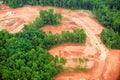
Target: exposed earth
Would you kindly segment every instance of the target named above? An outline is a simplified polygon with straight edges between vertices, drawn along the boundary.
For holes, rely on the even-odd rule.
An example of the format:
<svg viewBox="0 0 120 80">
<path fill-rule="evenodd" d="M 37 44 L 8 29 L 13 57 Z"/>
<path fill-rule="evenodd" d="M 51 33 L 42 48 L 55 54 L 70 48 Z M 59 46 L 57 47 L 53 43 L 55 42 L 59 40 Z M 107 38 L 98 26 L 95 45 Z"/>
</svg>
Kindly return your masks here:
<svg viewBox="0 0 120 80">
<path fill-rule="evenodd" d="M 53 55 L 57 55 L 61 58 L 62 57 L 66 59 L 67 61 L 66 65 L 64 67 L 69 70 L 68 71 L 57 75 L 55 78 L 55 80 L 117 80 L 117 79 L 120 74 L 120 50 L 114 50 L 106 48 L 106 47 L 102 42 L 100 39 L 100 34 L 103 29 L 105 29 L 95 18 L 90 11 L 82 10 L 73 10 L 75 11 L 59 8 L 51 7 L 33 6 L 27 6 L 19 8 L 13 9 L 10 8 L 6 5 L 0 5 L 0 30 L 5 29 L 11 33 L 15 33 L 18 32 L 22 30 L 24 24 L 27 24 L 31 22 L 35 19 L 35 17 L 39 15 L 39 11 L 43 9 L 47 9 L 52 8 L 56 11 L 54 12 L 59 12 L 61 13 L 63 18 L 62 19 L 61 25 L 55 26 L 49 26 L 51 25 L 45 26 L 42 29 L 42 30 L 47 33 L 50 31 L 55 34 L 57 33 L 61 34 L 62 31 L 68 31 L 66 30 L 72 31 L 77 28 L 85 29 L 84 30 L 87 35 L 87 39 L 86 43 L 81 45 L 77 44 L 70 44 L 72 43 L 66 44 L 62 44 L 52 48 L 48 51 Z M 74 63 L 73 59 L 77 59 L 80 58 L 88 58 L 89 60 L 87 63 L 88 72 L 77 72 L 72 69 L 80 63 Z"/>
</svg>

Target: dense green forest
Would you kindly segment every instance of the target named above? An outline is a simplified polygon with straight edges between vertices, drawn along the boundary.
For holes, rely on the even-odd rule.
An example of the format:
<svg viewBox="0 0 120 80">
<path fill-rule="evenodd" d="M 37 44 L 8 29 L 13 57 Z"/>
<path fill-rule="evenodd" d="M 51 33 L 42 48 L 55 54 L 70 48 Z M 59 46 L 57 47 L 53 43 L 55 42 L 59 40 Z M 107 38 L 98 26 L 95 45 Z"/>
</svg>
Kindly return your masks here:
<svg viewBox="0 0 120 80">
<path fill-rule="evenodd" d="M 107 45 L 107 47 L 115 49 L 120 49 L 120 38 L 118 34 L 119 33 L 114 32 L 111 28 L 110 30 L 103 30 L 101 34 L 101 38 L 103 42 Z"/>
<path fill-rule="evenodd" d="M 4 4 L 5 3 L 14 8 L 23 6 L 27 4 L 31 5 L 35 5 L 50 6 L 55 6 L 64 8 L 75 9 L 87 9 L 92 11 L 96 16 L 96 17 L 99 21 L 99 22 L 109 29 L 113 29 L 115 32 L 113 33 L 118 33 L 120 35 L 120 0 L 4 0 Z M 101 35 L 108 35 L 105 33 L 103 34 Z M 120 36 L 118 36 L 116 38 L 117 40 Z M 109 38 L 111 36 L 105 36 Z M 108 44 L 105 45 L 109 46 Z M 113 36 L 115 35 L 110 35 Z M 109 32 L 108 30 L 107 32 Z M 102 37 L 101 39 L 103 39 Z M 113 41 L 112 43 L 114 43 Z M 113 48 L 112 46 L 111 48 Z"/>
<path fill-rule="evenodd" d="M 80 29 L 76 29 L 72 32 L 67 31 L 63 31 L 61 35 L 59 34 L 52 34 L 51 32 L 48 34 L 44 34 L 46 33 L 39 29 L 44 26 L 49 24 L 52 25 L 56 25 L 60 24 L 61 16 L 61 14 L 55 13 L 54 14 L 52 9 L 51 9 L 47 11 L 45 10 L 41 10 L 40 13 L 41 15 L 36 18 L 33 22 L 27 25 L 25 25 L 23 32 L 21 32 L 14 34 L 9 33 L 5 30 L 0 31 L 0 80 L 54 80 L 54 76 L 59 73 L 64 71 L 63 65 L 67 62 L 66 61 L 64 58 L 58 58 L 58 56 L 53 57 L 48 51 L 48 49 L 56 45 L 69 42 L 70 43 L 75 43 L 84 44 L 86 40 L 86 35 L 84 31 Z M 41 19 L 43 24 L 41 26 Z M 51 14 L 49 15 L 45 16 L 47 15 L 45 14 Z"/>
</svg>

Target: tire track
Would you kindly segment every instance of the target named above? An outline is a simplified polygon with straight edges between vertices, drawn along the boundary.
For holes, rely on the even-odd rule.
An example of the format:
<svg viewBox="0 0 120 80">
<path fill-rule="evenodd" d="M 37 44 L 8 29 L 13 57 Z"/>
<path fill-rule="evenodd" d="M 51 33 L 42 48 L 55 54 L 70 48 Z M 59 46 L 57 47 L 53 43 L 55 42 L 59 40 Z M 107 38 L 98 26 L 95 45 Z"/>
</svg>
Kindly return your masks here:
<svg viewBox="0 0 120 80">
<path fill-rule="evenodd" d="M 72 21 L 76 23 L 77 25 L 82 27 L 85 31 L 87 35 L 90 40 L 91 44 L 100 50 L 100 54 L 101 53 L 99 58 L 101 58 L 99 59 L 105 61 L 105 60 L 107 56 L 108 50 L 104 45 L 103 43 L 102 45 L 102 40 L 101 42 L 100 38 L 96 37 L 95 33 L 92 31 L 90 27 L 95 25 L 92 23 L 94 22 L 89 22 L 87 21 L 87 17 L 81 17 L 75 18 L 77 17 L 71 17 L 66 15 L 62 15 L 67 18 L 68 18 Z"/>
</svg>

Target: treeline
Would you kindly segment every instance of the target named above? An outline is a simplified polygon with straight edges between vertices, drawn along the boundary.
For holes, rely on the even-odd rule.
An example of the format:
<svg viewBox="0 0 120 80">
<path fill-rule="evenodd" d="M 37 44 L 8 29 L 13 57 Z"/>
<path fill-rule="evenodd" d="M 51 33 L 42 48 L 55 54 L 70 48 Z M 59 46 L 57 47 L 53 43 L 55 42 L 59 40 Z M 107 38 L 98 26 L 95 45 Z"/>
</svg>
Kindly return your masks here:
<svg viewBox="0 0 120 80">
<path fill-rule="evenodd" d="M 43 48 L 44 44 L 43 46 L 44 37 L 47 36 L 44 32 L 37 30 L 28 31 L 20 33 L 15 34 L 11 34 L 4 30 L 2 31 L 0 31 L 0 80 L 54 80 L 54 76 L 59 73 L 65 70 L 64 69 L 62 66 L 65 64 L 66 61 L 62 58 L 60 60 L 57 56 L 55 57 L 52 56 L 47 50 L 48 49 Z"/>
<path fill-rule="evenodd" d="M 113 1 L 115 0 L 105 0 L 107 1 L 99 0 L 59 0 L 61 1 L 55 0 L 32 0 L 31 3 L 35 1 L 36 1 L 35 4 L 34 3 L 29 5 L 37 5 L 40 4 L 38 5 L 49 6 L 56 6 L 65 8 L 76 9 L 87 9 L 92 10 L 95 15 L 96 13 L 96 17 L 100 22 L 100 23 L 107 27 L 109 29 L 113 29 L 114 31 L 115 32 L 111 31 L 114 33 L 118 33 L 120 35 L 120 4 L 119 6 L 120 2 L 119 0 Z M 48 20 L 53 17 L 51 15 L 50 17 L 49 14 L 51 14 L 54 12 L 51 10 L 50 9 L 47 13 L 44 11 L 40 11 L 41 18 L 37 17 L 39 18 L 36 18 L 35 22 L 34 22 L 26 27 L 24 28 L 30 28 L 31 25 L 33 29 L 33 25 L 34 26 L 40 27 L 36 25 L 38 25 L 43 26 L 45 21 L 47 22 L 44 24 L 55 24 L 59 23 L 59 22 L 61 19 L 61 15 L 57 14 L 56 18 L 54 19 L 58 19 L 58 21 L 54 20 Z M 115 44 L 111 43 L 107 43 L 106 45 L 112 48 L 119 48 L 120 45 L 118 44 L 116 44 L 116 42 L 113 43 Z M 109 33 L 111 30 L 109 31 L 105 31 L 107 32 L 103 34 L 102 32 L 101 37 L 103 38 L 101 38 L 103 42 L 106 38 L 104 39 L 102 36 L 109 34 Z M 114 37 L 115 40 L 118 40 L 120 37 L 120 36 L 111 35 L 113 37 Z M 111 44 L 116 45 L 114 44 L 119 45 L 115 47 L 110 46 Z M 45 13 L 47 14 L 49 15 L 48 16 L 45 16 Z M 107 36 L 107 38 L 112 38 L 109 36 Z M 54 22 L 56 21 L 56 23 L 52 23 Z M 28 3 L 24 3 L 27 4 L 28 4 Z M 29 0 L 27 1 L 29 2 Z M 42 19 L 43 18 L 45 19 Z"/>
<path fill-rule="evenodd" d="M 76 29 L 72 32 L 66 31 L 62 31 L 62 34 L 61 35 L 57 34 L 52 34 L 51 32 L 43 38 L 44 40 L 42 41 L 45 49 L 48 49 L 53 46 L 64 43 L 80 43 L 78 44 L 85 43 L 86 41 L 86 36 L 85 32 L 81 29 Z M 35 21 L 33 21 L 33 22 L 29 24 L 24 26 L 24 30 L 23 28 L 24 33 L 19 35 L 20 37 L 21 35 L 25 37 L 24 38 L 28 37 L 27 38 L 31 37 L 29 36 L 24 36 L 27 30 L 28 31 L 38 29 L 39 29 L 44 26 L 47 25 L 56 25 L 60 24 L 62 16 L 60 15 L 62 14 L 56 13 L 54 15 L 53 10 L 54 9 L 51 9 L 47 10 L 40 10 L 40 16 L 36 17 Z M 37 42 L 36 44 L 38 44 Z"/>
<path fill-rule="evenodd" d="M 112 0 L 106 0 L 104 1 L 100 1 L 102 2 L 101 4 L 101 8 L 96 9 L 98 8 L 96 8 L 94 11 L 96 15 L 96 17 L 100 22 L 101 23 L 109 29 L 107 30 L 103 30 L 101 34 L 101 38 L 103 42 L 104 43 L 105 43 L 107 47 L 115 49 L 120 49 L 120 7 L 119 3 L 120 5 L 120 0 L 114 0 L 116 1 Z"/>
<path fill-rule="evenodd" d="M 84 44 L 86 41 L 86 35 L 84 31 L 85 30 L 80 29 L 76 29 L 72 32 L 66 31 L 62 31 L 62 34 L 61 35 L 57 34 L 54 34 L 50 33 L 46 36 L 48 37 L 45 37 L 43 43 L 44 41 L 44 46 L 48 49 L 52 47 L 53 46 L 65 43 L 73 43 Z"/>
<path fill-rule="evenodd" d="M 46 50 L 56 45 L 68 42 L 77 43 L 85 43 L 86 39 L 86 36 L 83 30 L 79 29 L 74 30 L 74 32 L 68 32 L 70 31 L 65 32 L 62 32 L 62 35 L 57 34 L 53 34 L 51 33 L 47 35 L 43 32 L 40 30 L 36 30 L 36 29 L 34 30 L 29 30 L 27 31 L 14 34 L 11 34 L 4 30 L 2 31 L 0 31 L 0 79 L 3 80 L 18 80 L 16 79 L 23 80 L 54 80 L 54 76 L 59 73 L 64 71 L 63 65 L 64 65 L 66 61 L 62 58 L 60 60 L 57 56 L 55 57 L 54 57 Z"/>
<path fill-rule="evenodd" d="M 103 42 L 107 45 L 107 47 L 115 49 L 120 49 L 120 38 L 118 34 L 119 33 L 114 32 L 111 28 L 110 30 L 103 30 L 101 34 L 101 38 Z"/>
<path fill-rule="evenodd" d="M 36 18 L 33 22 L 27 25 L 25 25 L 23 30 L 26 31 L 24 30 L 35 29 L 39 29 L 44 26 L 47 25 L 59 25 L 61 22 L 62 17 L 60 13 L 54 13 L 54 10 L 52 9 L 48 9 L 50 10 L 40 10 L 40 15 L 37 17 Z"/>
<path fill-rule="evenodd" d="M 54 46 L 65 43 L 73 43 L 84 44 L 86 41 L 86 35 L 84 31 L 85 30 L 80 29 L 76 29 L 72 32 L 66 31 L 62 31 L 62 32 L 61 36 L 60 34 L 52 34 L 50 31 L 50 33 L 46 35 L 45 33 L 40 30 L 39 34 L 35 31 L 37 30 L 32 29 L 24 32 L 17 33 L 17 37 L 20 38 L 22 38 L 32 40 L 32 42 L 31 42 L 34 48 L 35 48 L 35 46 L 41 45 L 44 49 L 48 49 Z M 13 43 L 9 43 L 12 45 L 13 45 Z M 40 37 L 35 37 L 35 36 L 39 36 Z M 27 44 L 26 47 L 28 48 L 31 46 L 27 47 Z M 13 41 L 15 41 L 14 39 Z M 14 49 L 13 47 L 12 49 Z M 34 31 L 36 32 L 33 32 Z"/>
<path fill-rule="evenodd" d="M 108 28 L 112 28 L 114 31 L 119 33 L 120 36 L 120 10 L 119 12 L 120 8 L 120 0 L 59 0 L 61 1 L 57 0 L 4 0 L 4 4 L 5 3 L 14 8 L 19 7 L 20 7 L 27 4 L 32 5 L 36 5 L 51 6 L 55 6 L 64 8 L 77 9 L 88 9 L 94 11 L 92 12 L 96 14 L 96 17 L 100 22 L 101 23 Z"/>
<path fill-rule="evenodd" d="M 83 8 L 88 9 L 92 9 L 93 5 L 93 3 L 89 0 L 4 0 L 4 4 L 5 3 L 14 8 L 19 7 L 20 7 L 27 4 L 32 5 L 37 5 L 50 6 L 54 6 L 66 8 L 79 9 Z"/>
<path fill-rule="evenodd" d="M 114 0 L 116 1 L 112 0 L 107 0 L 103 1 L 101 0 L 101 3 L 98 3 L 98 7 L 97 7 L 92 11 L 96 14 L 96 18 L 100 21 L 99 22 L 105 26 L 109 29 L 112 28 L 114 31 L 119 33 L 120 36 L 120 7 L 119 3 L 120 5 L 120 0 Z"/>
<path fill-rule="evenodd" d="M 68 42 L 73 43 L 77 43 L 84 44 L 86 40 L 86 35 L 84 31 L 80 29 L 76 29 L 72 32 L 67 31 L 63 31 L 61 35 L 59 34 L 55 34 L 49 33 L 48 35 L 40 29 L 43 25 L 42 26 L 41 21 L 43 21 L 45 26 L 46 25 L 49 24 L 54 24 L 59 22 L 55 21 L 54 17 L 51 17 L 48 20 L 49 16 L 45 17 L 47 16 L 45 15 L 50 13 L 53 16 L 56 14 L 53 14 L 53 10 L 48 10 L 50 11 L 43 11 L 44 14 L 39 17 L 37 17 L 35 21 L 25 26 L 26 27 L 23 32 L 20 32 L 15 34 L 11 34 L 9 33 L 5 30 L 0 31 L 0 80 L 54 80 L 54 76 L 59 73 L 64 71 L 63 65 L 66 63 L 66 60 L 62 58 L 58 58 L 57 56 L 53 57 L 48 51 L 48 49 L 56 45 L 57 45 Z M 57 20 L 59 20 L 58 17 Z M 49 21 L 51 23 L 48 23 Z M 41 20 L 42 18 L 43 20 Z M 48 22 L 46 22 L 47 20 Z"/>
</svg>

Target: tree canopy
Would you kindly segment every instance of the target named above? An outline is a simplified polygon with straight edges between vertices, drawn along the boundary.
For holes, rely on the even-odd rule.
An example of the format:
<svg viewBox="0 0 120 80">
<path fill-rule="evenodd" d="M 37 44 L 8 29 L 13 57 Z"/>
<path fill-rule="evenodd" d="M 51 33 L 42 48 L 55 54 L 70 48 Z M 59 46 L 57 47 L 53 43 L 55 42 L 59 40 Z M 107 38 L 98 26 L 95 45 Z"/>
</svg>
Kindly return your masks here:
<svg viewBox="0 0 120 80">
<path fill-rule="evenodd" d="M 35 20 L 31 23 L 27 25 L 24 26 L 24 32 L 25 30 L 34 29 L 39 29 L 44 26 L 47 25 L 59 25 L 61 22 L 62 17 L 60 13 L 54 13 L 54 10 L 52 9 L 48 9 L 50 10 L 40 10 L 40 12 L 39 16 L 35 18 Z"/>
<path fill-rule="evenodd" d="M 101 34 L 101 38 L 103 42 L 107 45 L 107 47 L 116 49 L 120 49 L 120 38 L 117 32 L 116 34 L 112 29 L 108 30 L 103 30 Z"/>
<path fill-rule="evenodd" d="M 5 3 L 14 8 L 19 7 L 20 7 L 27 4 L 31 5 L 35 5 L 50 6 L 55 6 L 64 8 L 75 9 L 86 9 L 94 11 L 92 12 L 96 14 L 96 17 L 100 22 L 101 23 L 108 28 L 110 27 L 111 28 L 116 32 L 118 32 L 120 36 L 120 10 L 119 12 L 120 8 L 120 0 L 114 0 L 116 1 L 112 0 L 4 0 L 4 4 Z M 46 22 L 44 23 L 48 22 L 46 23 L 51 24 L 60 23 L 58 21 L 54 20 L 55 19 L 59 18 L 61 16 L 57 15 L 52 16 L 51 13 L 53 12 L 51 9 L 49 12 L 48 10 L 48 15 L 42 17 L 44 17 L 44 21 L 46 18 Z M 47 14 L 45 11 L 41 11 L 41 14 L 44 15 L 45 15 L 44 12 Z M 50 20 L 51 19 L 50 17 L 55 17 L 54 18 L 53 20 Z M 50 18 L 48 18 L 46 17 L 50 16 L 48 17 Z M 47 21 L 48 20 L 50 21 Z"/>
<path fill-rule="evenodd" d="M 56 45 L 62 44 L 67 42 L 74 43 L 84 44 L 86 40 L 86 36 L 85 32 L 81 29 L 76 29 L 72 32 L 67 31 L 63 31 L 61 35 L 59 34 L 51 34 L 53 33 L 46 34 L 39 28 L 44 26 L 42 25 L 44 24 L 45 25 L 49 24 L 50 25 L 57 25 L 60 21 L 61 17 L 60 14 L 54 14 L 52 9 L 47 11 L 42 11 L 45 13 L 43 14 L 40 12 L 42 14 L 41 17 L 37 17 L 33 22 L 27 25 L 25 25 L 25 28 L 23 32 L 19 32 L 15 34 L 13 34 L 9 33 L 5 30 L 0 31 L 0 80 L 54 80 L 54 76 L 59 73 L 64 71 L 63 65 L 67 62 L 66 61 L 64 58 L 60 58 L 57 56 L 52 56 L 48 51 L 48 49 Z M 47 15 L 49 14 L 50 16 Z M 43 24 L 41 24 L 42 22 Z M 49 18 L 51 19 L 48 19 Z"/>
</svg>

